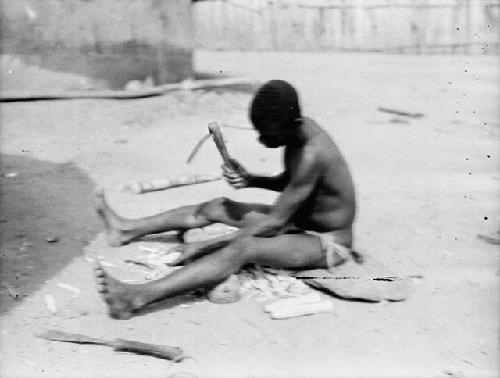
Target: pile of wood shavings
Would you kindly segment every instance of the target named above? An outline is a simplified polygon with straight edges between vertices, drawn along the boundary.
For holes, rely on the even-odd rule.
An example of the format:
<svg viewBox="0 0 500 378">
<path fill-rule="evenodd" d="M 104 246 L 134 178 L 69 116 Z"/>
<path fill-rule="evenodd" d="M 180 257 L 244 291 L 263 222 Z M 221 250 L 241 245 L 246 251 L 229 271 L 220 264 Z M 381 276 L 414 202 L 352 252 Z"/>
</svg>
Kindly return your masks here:
<svg viewBox="0 0 500 378">
<path fill-rule="evenodd" d="M 295 297 L 304 295 L 313 291 L 307 285 L 300 280 L 292 276 L 289 271 L 281 269 L 274 269 L 255 265 L 254 267 L 241 270 L 238 274 L 239 280 L 242 285 L 241 292 L 251 298 L 259 302 L 263 302 L 277 299 Z"/>
<path fill-rule="evenodd" d="M 299 296 L 309 293 L 312 290 L 300 280 L 292 276 L 287 270 L 262 267 L 256 265 L 243 269 L 238 272 L 238 277 L 241 284 L 241 294 L 260 302 L 283 298 L 287 298 Z M 172 266 L 167 265 L 178 257 L 180 245 L 172 247 L 163 246 L 159 247 L 151 247 L 139 246 L 139 250 L 142 254 L 133 259 L 124 260 L 127 262 L 142 266 L 148 269 L 145 273 L 145 280 L 155 280 L 163 277 L 182 267 Z"/>
<path fill-rule="evenodd" d="M 148 247 L 139 245 L 138 249 L 141 254 L 136 257 L 125 260 L 125 262 L 142 266 L 148 269 L 145 273 L 145 279 L 149 281 L 159 279 L 167 275 L 180 268 L 180 266 L 173 266 L 167 265 L 179 257 L 180 254 L 179 250 L 180 244 L 173 247 L 162 246 L 158 247 Z"/>
</svg>

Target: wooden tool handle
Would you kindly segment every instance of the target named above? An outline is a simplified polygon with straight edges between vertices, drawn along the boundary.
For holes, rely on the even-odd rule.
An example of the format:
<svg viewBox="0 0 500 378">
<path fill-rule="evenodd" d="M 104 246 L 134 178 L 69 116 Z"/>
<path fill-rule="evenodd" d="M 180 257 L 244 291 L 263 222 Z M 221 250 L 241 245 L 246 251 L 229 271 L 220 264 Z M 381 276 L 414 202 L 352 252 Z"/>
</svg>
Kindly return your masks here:
<svg viewBox="0 0 500 378">
<path fill-rule="evenodd" d="M 227 148 L 224 142 L 223 136 L 220 130 L 220 128 L 217 122 L 211 122 L 208 126 L 209 131 L 211 135 L 212 135 L 217 148 L 222 158 L 224 163 L 230 167 L 233 167 L 230 156 L 227 150 Z"/>
<path fill-rule="evenodd" d="M 184 353 L 180 348 L 171 346 L 161 345 L 157 345 L 122 339 L 117 338 L 112 343 L 113 349 L 116 351 L 122 351 L 131 352 L 139 354 L 144 354 L 160 358 L 171 360 L 176 362 L 180 361 L 185 357 Z"/>
</svg>

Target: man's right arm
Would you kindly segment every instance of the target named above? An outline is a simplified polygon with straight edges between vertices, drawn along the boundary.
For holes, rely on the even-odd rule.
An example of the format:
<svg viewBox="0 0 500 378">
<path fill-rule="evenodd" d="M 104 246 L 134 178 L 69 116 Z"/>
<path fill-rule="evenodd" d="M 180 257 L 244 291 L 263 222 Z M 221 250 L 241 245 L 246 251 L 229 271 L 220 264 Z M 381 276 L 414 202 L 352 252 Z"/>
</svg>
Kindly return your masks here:
<svg viewBox="0 0 500 378">
<path fill-rule="evenodd" d="M 275 176 L 263 176 L 250 173 L 238 162 L 232 158 L 231 162 L 231 166 L 224 164 L 222 166 L 224 176 L 230 185 L 237 189 L 248 188 L 248 187 L 265 189 L 275 191 L 283 191 L 288 184 L 289 180 L 288 175 L 284 172 Z"/>
<path fill-rule="evenodd" d="M 250 175 L 248 185 L 248 187 L 259 188 L 275 191 L 282 192 L 287 185 L 288 181 L 285 172 L 278 175 L 269 177 L 269 176 Z"/>
</svg>

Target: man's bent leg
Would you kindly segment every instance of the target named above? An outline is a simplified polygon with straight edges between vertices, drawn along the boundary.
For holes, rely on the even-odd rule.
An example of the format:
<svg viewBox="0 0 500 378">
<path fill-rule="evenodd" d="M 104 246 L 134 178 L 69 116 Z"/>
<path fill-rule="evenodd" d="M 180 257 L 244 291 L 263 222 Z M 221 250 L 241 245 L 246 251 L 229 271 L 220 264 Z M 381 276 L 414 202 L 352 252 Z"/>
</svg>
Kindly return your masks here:
<svg viewBox="0 0 500 378">
<path fill-rule="evenodd" d="M 249 262 L 279 269 L 298 269 L 296 270 L 327 268 L 327 263 L 326 258 L 319 239 L 312 235 L 300 233 L 301 234 L 285 234 L 270 238 L 250 238 L 252 254 Z"/>
<path fill-rule="evenodd" d="M 105 199 L 103 191 L 97 191 L 95 197 L 95 207 L 99 216 L 103 221 L 106 231 L 108 243 L 113 246 L 120 246 L 145 235 L 175 230 L 202 227 L 210 224 L 211 222 L 201 215 L 197 215 L 198 205 L 185 206 L 164 212 L 157 215 L 136 219 L 130 219 L 119 216 L 114 210 L 110 208 Z"/>
<path fill-rule="evenodd" d="M 128 219 L 120 216 L 110 208 L 105 199 L 103 190 L 101 190 L 96 192 L 95 199 L 95 207 L 106 228 L 108 243 L 113 246 L 122 245 L 145 235 L 175 230 L 184 230 L 206 226 L 213 223 L 223 223 L 237 227 L 241 227 L 253 220 L 261 214 L 268 211 L 269 205 L 234 202 L 225 198 L 218 198 L 201 204 L 185 206 L 174 209 L 155 215 L 137 219 Z"/>
<path fill-rule="evenodd" d="M 289 234 L 268 238 L 259 238 L 249 237 L 238 239 L 225 248 L 199 259 L 161 279 L 143 284 L 131 285 L 123 284 L 108 275 L 101 266 L 96 266 L 95 271 L 98 290 L 103 296 L 110 309 L 110 315 L 115 318 L 127 319 L 137 310 L 150 303 L 192 291 L 196 289 L 215 286 L 237 271 L 245 264 L 254 263 L 280 268 L 302 269 L 325 268 L 327 264 L 319 241 L 316 237 L 304 234 Z"/>
</svg>

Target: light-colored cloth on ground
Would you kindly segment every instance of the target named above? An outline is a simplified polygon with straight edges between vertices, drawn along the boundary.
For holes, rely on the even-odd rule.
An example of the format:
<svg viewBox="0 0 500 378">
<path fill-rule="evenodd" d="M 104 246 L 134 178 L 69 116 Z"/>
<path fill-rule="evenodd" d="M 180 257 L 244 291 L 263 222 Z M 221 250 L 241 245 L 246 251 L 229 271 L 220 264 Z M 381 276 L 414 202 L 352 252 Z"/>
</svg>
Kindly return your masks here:
<svg viewBox="0 0 500 378">
<path fill-rule="evenodd" d="M 315 236 L 319 238 L 324 255 L 327 262 L 327 266 L 329 269 L 342 264 L 349 260 L 351 255 L 350 249 L 344 246 L 337 242 L 336 236 L 330 232 L 326 233 L 321 233 L 313 231 L 306 231 L 307 234 Z"/>
</svg>

